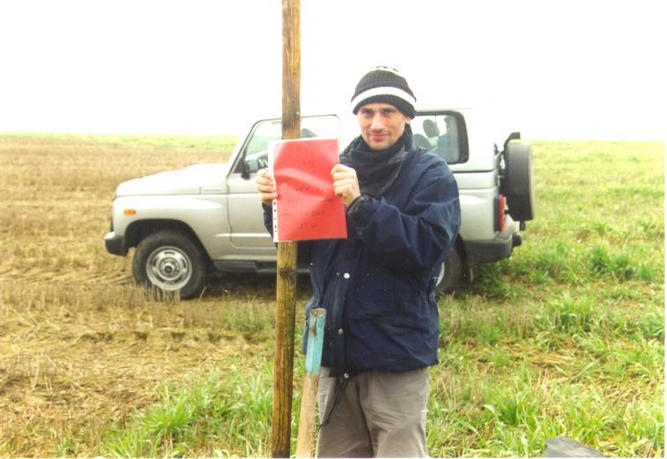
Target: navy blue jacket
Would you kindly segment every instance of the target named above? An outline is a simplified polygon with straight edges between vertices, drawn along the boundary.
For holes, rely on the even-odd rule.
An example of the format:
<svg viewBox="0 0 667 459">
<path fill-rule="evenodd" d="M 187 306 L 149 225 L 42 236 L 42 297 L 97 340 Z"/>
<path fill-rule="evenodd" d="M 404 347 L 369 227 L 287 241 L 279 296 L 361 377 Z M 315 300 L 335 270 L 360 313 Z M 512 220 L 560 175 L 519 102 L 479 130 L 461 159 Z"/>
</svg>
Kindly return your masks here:
<svg viewBox="0 0 667 459">
<path fill-rule="evenodd" d="M 306 318 L 310 307 L 324 307 L 327 311 L 322 365 L 332 368 L 332 375 L 351 374 L 366 370 L 406 371 L 438 363 L 437 351 L 439 330 L 438 310 L 435 295 L 435 284 L 441 263 L 454 242 L 460 225 L 460 209 L 456 182 L 446 162 L 434 154 L 418 147 L 408 152 L 396 179 L 380 197 L 364 196 L 347 214 L 348 240 L 323 239 L 299 243 L 299 258 L 309 261 L 313 294 L 307 305 Z M 271 212 L 265 212 L 265 223 L 271 228 Z"/>
</svg>

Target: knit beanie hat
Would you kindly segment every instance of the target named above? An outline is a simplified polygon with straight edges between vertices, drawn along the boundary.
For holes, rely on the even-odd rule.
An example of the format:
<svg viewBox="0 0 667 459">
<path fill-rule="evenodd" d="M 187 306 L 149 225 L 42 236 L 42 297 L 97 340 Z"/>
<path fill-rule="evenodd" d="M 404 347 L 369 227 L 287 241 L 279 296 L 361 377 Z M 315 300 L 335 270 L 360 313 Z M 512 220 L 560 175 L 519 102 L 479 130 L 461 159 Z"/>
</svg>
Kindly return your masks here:
<svg viewBox="0 0 667 459">
<path fill-rule="evenodd" d="M 385 102 L 393 105 L 406 116 L 413 119 L 415 115 L 415 107 L 416 99 L 405 78 L 399 74 L 397 70 L 389 67 L 380 66 L 365 74 L 358 83 L 351 101 L 354 115 L 364 105 L 375 102 Z"/>
</svg>

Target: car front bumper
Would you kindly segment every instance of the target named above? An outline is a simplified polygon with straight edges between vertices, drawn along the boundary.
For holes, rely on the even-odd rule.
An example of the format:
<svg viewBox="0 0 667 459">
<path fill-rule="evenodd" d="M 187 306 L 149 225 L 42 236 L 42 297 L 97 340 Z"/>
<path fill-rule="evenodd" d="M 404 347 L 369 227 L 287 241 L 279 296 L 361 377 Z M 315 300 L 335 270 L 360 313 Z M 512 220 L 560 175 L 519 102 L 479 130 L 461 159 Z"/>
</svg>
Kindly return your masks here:
<svg viewBox="0 0 667 459">
<path fill-rule="evenodd" d="M 106 234 L 104 240 L 105 246 L 108 252 L 115 255 L 124 256 L 127 254 L 128 250 L 125 237 L 123 235 L 119 235 L 111 231 Z"/>
</svg>

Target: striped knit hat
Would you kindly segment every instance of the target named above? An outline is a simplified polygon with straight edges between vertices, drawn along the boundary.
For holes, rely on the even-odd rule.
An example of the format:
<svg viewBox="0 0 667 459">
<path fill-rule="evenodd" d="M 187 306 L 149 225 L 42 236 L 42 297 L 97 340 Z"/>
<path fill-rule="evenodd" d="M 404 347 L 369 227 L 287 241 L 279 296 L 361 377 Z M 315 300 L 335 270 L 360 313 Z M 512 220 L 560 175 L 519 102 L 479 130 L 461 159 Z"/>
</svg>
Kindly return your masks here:
<svg viewBox="0 0 667 459">
<path fill-rule="evenodd" d="M 379 66 L 364 75 L 357 85 L 351 101 L 354 115 L 364 105 L 375 102 L 383 102 L 392 104 L 405 115 L 410 118 L 414 118 L 415 114 L 415 107 L 416 99 L 405 78 L 399 74 L 397 70 L 389 67 Z"/>
</svg>

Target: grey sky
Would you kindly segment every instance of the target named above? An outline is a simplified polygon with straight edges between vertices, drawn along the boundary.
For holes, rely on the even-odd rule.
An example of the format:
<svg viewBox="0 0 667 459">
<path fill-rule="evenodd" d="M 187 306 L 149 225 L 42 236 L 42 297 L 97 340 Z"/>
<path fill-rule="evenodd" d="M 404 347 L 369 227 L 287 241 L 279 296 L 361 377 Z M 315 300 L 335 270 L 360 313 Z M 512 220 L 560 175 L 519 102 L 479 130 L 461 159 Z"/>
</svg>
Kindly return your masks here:
<svg viewBox="0 0 667 459">
<path fill-rule="evenodd" d="M 365 71 L 378 64 L 394 65 L 407 76 L 421 106 L 454 105 L 493 106 L 513 128 L 522 130 L 527 138 L 665 138 L 665 123 L 664 16 L 661 2 L 571 1 L 487 1 L 302 0 L 302 112 L 349 110 L 348 102 L 357 81 Z M 280 115 L 281 87 L 281 0 L 207 1 L 177 1 L 11 0 L 0 2 L 0 131 L 239 134 L 250 120 L 263 115 Z"/>
</svg>

